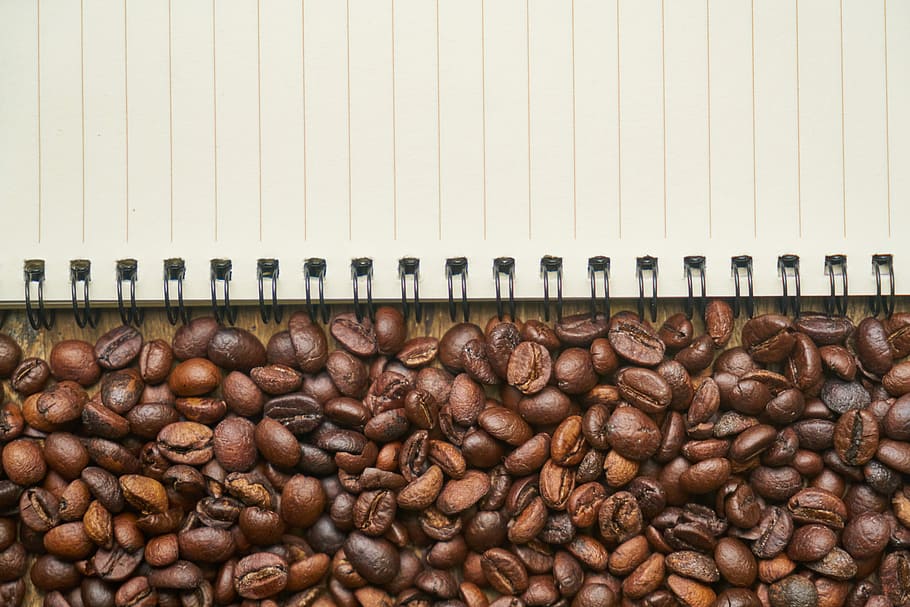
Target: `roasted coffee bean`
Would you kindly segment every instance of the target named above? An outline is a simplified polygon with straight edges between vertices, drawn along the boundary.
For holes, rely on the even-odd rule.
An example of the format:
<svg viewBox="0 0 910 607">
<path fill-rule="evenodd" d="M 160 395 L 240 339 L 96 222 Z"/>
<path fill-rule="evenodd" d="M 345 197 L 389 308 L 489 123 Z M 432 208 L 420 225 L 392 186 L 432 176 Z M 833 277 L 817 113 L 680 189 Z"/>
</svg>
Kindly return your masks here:
<svg viewBox="0 0 910 607">
<path fill-rule="evenodd" d="M 216 365 L 230 371 L 235 370 L 248 371 L 255 367 L 263 366 L 266 362 L 266 353 L 265 348 L 256 336 L 246 330 L 234 327 L 220 327 L 211 338 L 206 347 L 206 357 Z"/>
<path fill-rule="evenodd" d="M 533 434 L 531 427 L 515 412 L 504 407 L 488 407 L 481 412 L 477 418 L 477 423 L 492 436 L 513 446 L 520 446 L 529 440 Z"/>
<path fill-rule="evenodd" d="M 347 350 L 360 357 L 370 357 L 378 352 L 378 343 L 372 321 L 368 318 L 359 319 L 351 313 L 337 315 L 331 322 L 330 331 L 333 337 Z"/>
<path fill-rule="evenodd" d="M 83 386 L 87 386 L 96 382 L 100 376 L 101 369 L 96 360 L 94 347 L 87 342 L 80 340 L 63 340 L 55 344 L 52 349 L 48 360 L 51 372 L 57 380 L 72 380 Z"/>
<path fill-rule="evenodd" d="M 848 465 L 855 466 L 864 464 L 873 458 L 878 447 L 879 441 L 878 423 L 874 416 L 867 410 L 849 410 L 840 417 L 834 431 L 834 446 L 839 457 Z"/>
<path fill-rule="evenodd" d="M 294 434 L 299 436 L 313 430 L 318 427 L 324 418 L 322 406 L 313 397 L 298 393 L 273 398 L 268 402 L 263 410 L 264 415 L 279 422 Z"/>
<path fill-rule="evenodd" d="M 416 369 L 429 364 L 436 359 L 439 349 L 439 340 L 432 337 L 416 337 L 405 342 L 396 354 L 396 358 L 408 369 Z M 480 340 L 471 340 L 464 347 L 462 351 L 462 365 L 467 372 L 469 368 L 464 366 L 467 362 L 478 375 L 478 381 L 480 376 L 487 380 L 496 379 L 491 376 L 492 371 L 483 367 L 484 358 L 483 345 Z M 469 353 L 468 344 L 473 344 Z"/>
<path fill-rule="evenodd" d="M 661 433 L 654 421 L 642 412 L 634 407 L 618 407 L 609 418 L 604 427 L 606 442 L 623 456 L 636 461 L 645 460 L 656 452 L 661 440 Z"/>
<path fill-rule="evenodd" d="M 195 396 L 207 394 L 216 388 L 221 380 L 220 372 L 214 364 L 205 358 L 190 358 L 178 364 L 171 373 L 168 379 L 168 384 L 171 390 L 178 396 Z"/>
<path fill-rule="evenodd" d="M 17 439 L 5 445 L 2 450 L 2 469 L 8 479 L 21 486 L 29 486 L 37 484 L 44 478 L 47 471 L 47 465 L 43 451 L 38 441 L 30 439 Z"/>
<path fill-rule="evenodd" d="M 526 591 L 529 583 L 527 572 L 524 566 L 514 554 L 500 548 L 493 548 L 484 552 L 481 562 L 484 574 L 489 582 L 497 591 L 507 595 L 512 595 Z"/>
<path fill-rule="evenodd" d="M 213 456 L 213 433 L 211 429 L 204 425 L 194 422 L 177 422 L 164 427 L 158 434 L 157 443 L 163 455 L 175 464 L 202 465 L 208 462 Z"/>
<path fill-rule="evenodd" d="M 621 394 L 629 403 L 647 413 L 654 414 L 661 412 L 670 404 L 673 395 L 669 383 L 657 373 L 648 369 L 633 367 L 627 367 L 620 370 L 616 376 L 616 382 Z"/>
<path fill-rule="evenodd" d="M 129 365 L 139 354 L 143 341 L 141 333 L 134 327 L 127 325 L 120 325 L 100 337 L 95 345 L 95 356 L 99 365 L 105 369 L 120 369 Z"/>
<path fill-rule="evenodd" d="M 833 378 L 827 380 L 822 386 L 820 397 L 827 407 L 836 413 L 842 414 L 850 410 L 856 410 L 866 408 L 871 402 L 871 396 L 859 382 L 848 382 Z"/>
<path fill-rule="evenodd" d="M 884 375 L 890 370 L 893 364 L 893 357 L 888 339 L 888 335 L 881 321 L 875 318 L 865 318 L 857 328 L 855 338 L 856 349 L 857 355 L 864 369 L 877 375 Z"/>
<path fill-rule="evenodd" d="M 614 317 L 609 326 L 608 338 L 611 346 L 618 355 L 633 364 L 646 367 L 653 367 L 660 363 L 663 357 L 666 346 L 656 333 L 647 325 L 631 317 Z"/>
<path fill-rule="evenodd" d="M 791 322 L 787 318 L 771 314 L 767 314 L 748 320 L 742 330 L 742 337 L 743 345 L 752 357 L 758 362 L 769 363 L 782 361 L 789 355 L 795 344 L 796 340 Z"/>
<path fill-rule="evenodd" d="M 13 371 L 10 377 L 10 385 L 12 389 L 24 396 L 36 393 L 43 389 L 51 374 L 50 366 L 42 359 L 30 357 L 22 360 Z"/>
<path fill-rule="evenodd" d="M 567 348 L 559 355 L 553 365 L 553 373 L 556 379 L 558 388 L 566 394 L 581 394 L 588 391 L 596 385 L 598 379 L 589 350 L 581 348 Z"/>
<path fill-rule="evenodd" d="M 550 380 L 553 366 L 550 355 L 544 346 L 533 342 L 522 342 L 517 345 L 509 359 L 507 377 L 509 384 L 515 387 L 524 394 L 535 394 L 544 388 Z"/>
<path fill-rule="evenodd" d="M 416 478 L 398 492 L 397 503 L 401 508 L 409 510 L 421 510 L 433 504 L 442 488 L 443 482 L 443 474 L 439 466 L 433 464 L 422 475 Z"/>
</svg>

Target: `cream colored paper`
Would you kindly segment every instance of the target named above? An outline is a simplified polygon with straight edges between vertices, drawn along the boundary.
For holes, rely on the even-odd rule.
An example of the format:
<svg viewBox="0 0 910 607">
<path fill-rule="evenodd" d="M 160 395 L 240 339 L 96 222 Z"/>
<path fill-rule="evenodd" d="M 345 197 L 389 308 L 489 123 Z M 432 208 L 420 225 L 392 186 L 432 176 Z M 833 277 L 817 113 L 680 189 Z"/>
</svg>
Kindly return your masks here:
<svg viewBox="0 0 910 607">
<path fill-rule="evenodd" d="M 910 215 L 910 0 L 7 0 L 0 3 L 0 191 L 5 243 L 0 258 L 0 301 L 22 301 L 22 260 L 45 258 L 49 300 L 69 300 L 69 259 L 92 259 L 94 299 L 115 300 L 114 263 L 123 256 L 139 259 L 139 299 L 161 300 L 162 258 L 180 256 L 187 260 L 186 297 L 208 299 L 210 258 L 232 258 L 234 299 L 256 299 L 256 258 L 281 259 L 280 297 L 303 298 L 303 261 L 310 256 L 327 259 L 326 293 L 331 300 L 351 298 L 350 258 L 373 257 L 375 298 L 399 298 L 398 258 L 420 256 L 422 297 L 446 298 L 445 257 L 468 256 L 470 296 L 493 297 L 492 258 L 505 255 L 516 257 L 516 297 L 537 298 L 543 293 L 538 261 L 545 253 L 564 257 L 564 296 L 588 296 L 587 257 L 611 256 L 613 296 L 638 296 L 634 258 L 651 253 L 660 259 L 659 294 L 676 297 L 686 293 L 682 256 L 706 255 L 709 294 L 731 294 L 730 256 L 753 254 L 757 294 L 779 294 L 778 254 L 799 253 L 803 294 L 827 294 L 824 255 L 847 253 L 851 293 L 873 292 L 872 253 L 894 253 L 898 291 L 910 289 L 910 251 L 903 233 Z"/>
</svg>

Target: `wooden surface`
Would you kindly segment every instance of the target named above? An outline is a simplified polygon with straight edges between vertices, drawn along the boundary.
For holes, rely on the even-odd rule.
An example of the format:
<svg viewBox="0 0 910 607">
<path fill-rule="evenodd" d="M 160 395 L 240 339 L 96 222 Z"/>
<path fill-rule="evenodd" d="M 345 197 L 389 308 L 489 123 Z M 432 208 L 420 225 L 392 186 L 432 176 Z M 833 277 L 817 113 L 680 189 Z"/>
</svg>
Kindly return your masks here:
<svg viewBox="0 0 910 607">
<path fill-rule="evenodd" d="M 46 358 L 54 343 L 66 339 L 82 339 L 93 343 L 101 334 L 122 323 L 116 309 L 103 309 L 97 328 L 78 328 L 69 309 L 59 309 L 53 328 L 44 332 L 31 329 L 23 310 L 9 310 L 1 330 L 13 337 L 23 347 L 23 356 L 36 356 Z M 424 320 L 419 326 L 414 321 L 412 313 L 409 323 L 409 336 L 428 335 L 440 337 L 451 324 L 446 303 L 426 303 L 424 307 Z M 287 319 L 296 308 L 284 308 L 281 325 L 263 323 L 256 306 L 239 307 L 235 325 L 251 331 L 265 343 L 272 334 L 287 328 Z M 163 309 L 150 309 L 145 311 L 145 319 L 141 329 L 145 339 L 161 338 L 170 341 L 176 328 L 169 323 Z M 471 302 L 471 320 L 483 326 L 487 320 L 496 314 L 496 305 L 492 302 Z M 660 300 L 656 327 L 667 317 L 684 309 L 683 300 Z M 519 318 L 543 318 L 543 306 L 538 303 L 518 303 L 517 314 Z M 852 298 L 847 314 L 857 322 L 868 314 L 866 298 Z M 755 314 L 778 311 L 776 299 L 757 299 Z M 573 301 L 565 303 L 564 314 L 588 311 L 587 301 Z M 24 605 L 28 607 L 42 606 L 42 598 L 28 583 L 29 588 Z M 612 301 L 612 312 L 625 309 L 636 310 L 635 300 Z M 822 301 L 804 299 L 802 306 L 804 310 L 823 310 Z M 743 311 L 737 322 L 731 346 L 739 343 L 740 328 L 747 318 Z M 910 298 L 898 299 L 896 311 L 910 311 Z M 198 307 L 191 310 L 193 317 L 211 314 L 210 307 Z M 331 307 L 333 313 L 352 310 L 351 306 L 339 304 Z M 694 321 L 697 333 L 702 331 L 701 320 Z M 17 395 L 8 389 L 4 392 L 15 400 Z M 551 321 L 555 319 L 555 304 L 551 310 Z M 457 319 L 461 321 L 461 310 L 459 306 Z"/>
</svg>

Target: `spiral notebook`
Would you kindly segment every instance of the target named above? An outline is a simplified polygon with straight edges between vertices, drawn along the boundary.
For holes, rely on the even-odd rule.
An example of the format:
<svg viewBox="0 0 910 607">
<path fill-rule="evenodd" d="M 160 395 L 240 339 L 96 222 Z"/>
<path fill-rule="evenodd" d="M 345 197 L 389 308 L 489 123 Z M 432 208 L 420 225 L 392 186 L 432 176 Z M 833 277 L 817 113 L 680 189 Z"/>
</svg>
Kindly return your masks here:
<svg viewBox="0 0 910 607">
<path fill-rule="evenodd" d="M 910 285 L 906 230 L 910 213 L 910 0 L 19 0 L 0 2 L 0 194 L 4 230 L 0 269 L 0 303 L 22 302 L 25 260 L 43 260 L 44 299 L 69 302 L 72 278 L 89 279 L 92 301 L 117 301 L 117 260 L 135 259 L 137 299 L 160 301 L 165 259 L 183 259 L 186 300 L 209 299 L 212 259 L 230 259 L 232 300 L 257 299 L 257 259 L 278 259 L 282 300 L 303 300 L 305 260 L 325 259 L 324 289 L 327 299 L 351 299 L 353 259 L 369 259 L 374 299 L 400 298 L 399 259 L 419 258 L 421 298 L 447 298 L 446 259 L 465 257 L 471 298 L 494 297 L 494 258 L 509 257 L 515 298 L 541 298 L 543 255 L 560 257 L 564 296 L 588 297 L 592 274 L 608 270 L 612 296 L 639 296 L 639 269 L 652 273 L 660 295 L 683 296 L 689 287 L 683 257 L 703 256 L 707 293 L 727 296 L 735 290 L 730 258 L 750 255 L 756 295 L 781 293 L 780 256 L 798 255 L 802 294 L 828 295 L 831 283 L 825 256 L 845 255 L 850 293 L 874 293 L 873 254 L 893 255 L 890 271 L 899 291 Z"/>
</svg>

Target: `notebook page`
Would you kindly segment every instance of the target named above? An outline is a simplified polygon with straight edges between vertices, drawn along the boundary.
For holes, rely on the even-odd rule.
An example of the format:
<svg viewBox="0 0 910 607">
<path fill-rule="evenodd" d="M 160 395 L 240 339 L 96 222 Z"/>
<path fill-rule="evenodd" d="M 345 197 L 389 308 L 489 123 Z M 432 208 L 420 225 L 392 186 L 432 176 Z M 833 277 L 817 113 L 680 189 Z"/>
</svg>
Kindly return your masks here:
<svg viewBox="0 0 910 607">
<path fill-rule="evenodd" d="M 562 256 L 565 297 L 588 296 L 587 259 L 598 254 L 611 257 L 611 294 L 637 297 L 636 257 L 658 257 L 660 295 L 686 295 L 683 255 L 706 256 L 709 294 L 732 295 L 731 255 L 753 255 L 756 293 L 779 294 L 778 255 L 800 254 L 802 293 L 828 294 L 824 255 L 847 254 L 851 294 L 874 292 L 871 254 L 894 253 L 897 290 L 910 289 L 910 251 L 900 228 L 910 220 L 910 37 L 910 0 L 342 0 L 30 0 L 0 3 L 0 201 L 7 227 L 0 265 L 0 303 L 23 301 L 23 259 L 45 259 L 47 299 L 69 301 L 69 260 L 91 259 L 93 300 L 116 301 L 114 266 L 121 257 L 139 260 L 138 298 L 160 301 L 163 258 L 185 258 L 187 299 L 209 299 L 210 258 L 231 258 L 233 299 L 257 299 L 256 259 L 268 256 L 280 259 L 279 296 L 290 301 L 304 297 L 303 262 L 313 256 L 327 259 L 326 294 L 331 299 L 351 298 L 350 259 L 370 256 L 374 263 L 373 297 L 399 298 L 398 259 L 410 255 L 421 259 L 421 297 L 446 298 L 445 259 L 459 255 L 469 258 L 468 291 L 473 298 L 494 296 L 493 257 L 514 256 L 516 298 L 541 297 L 540 257 Z"/>
</svg>

